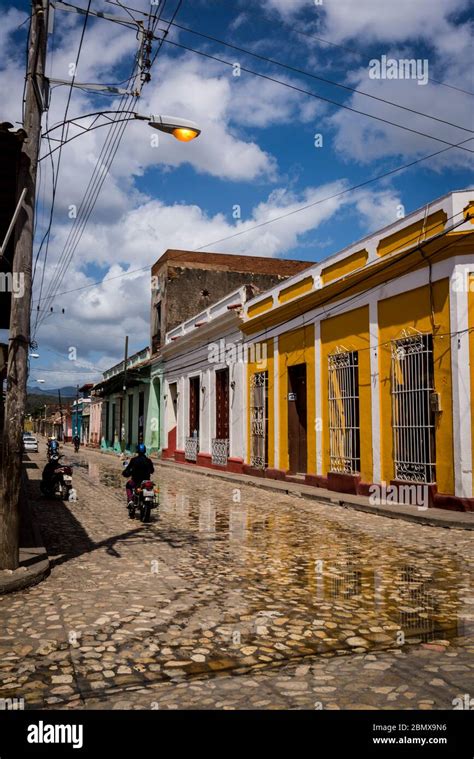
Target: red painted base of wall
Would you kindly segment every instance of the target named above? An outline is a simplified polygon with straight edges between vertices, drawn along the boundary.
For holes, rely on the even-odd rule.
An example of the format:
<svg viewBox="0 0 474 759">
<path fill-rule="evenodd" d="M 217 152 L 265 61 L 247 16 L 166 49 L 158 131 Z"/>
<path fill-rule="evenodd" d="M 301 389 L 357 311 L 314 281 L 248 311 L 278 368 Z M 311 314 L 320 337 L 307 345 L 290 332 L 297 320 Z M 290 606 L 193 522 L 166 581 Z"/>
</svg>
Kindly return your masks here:
<svg viewBox="0 0 474 759">
<path fill-rule="evenodd" d="M 199 452 L 196 463 L 184 460 L 185 452 L 180 450 L 172 451 L 163 448 L 161 455 L 163 459 L 170 459 L 180 463 L 184 463 L 192 467 L 197 466 L 203 467 L 217 471 L 227 471 L 233 473 L 297 483 L 302 483 L 301 479 L 279 469 L 269 469 L 261 470 L 244 463 L 241 458 L 229 458 L 226 466 L 213 465 L 211 454 Z M 308 474 L 304 475 L 304 484 L 317 488 L 321 488 L 344 494 L 352 494 L 370 496 L 372 484 L 361 480 L 360 476 L 329 472 L 327 476 Z M 474 512 L 474 498 L 461 498 L 456 496 L 438 493 L 435 485 L 429 485 L 428 490 L 428 508 L 438 508 L 455 511 L 468 512 Z M 389 485 L 412 485 L 417 483 L 404 482 L 393 480 Z"/>
<path fill-rule="evenodd" d="M 434 496 L 434 507 L 455 511 L 474 512 L 474 498 L 463 498 L 455 496 L 437 493 Z"/>
<path fill-rule="evenodd" d="M 265 470 L 260 469 L 250 466 L 252 465 L 243 464 L 243 473 L 250 476 L 259 477 L 265 477 Z"/>
<path fill-rule="evenodd" d="M 329 472 L 327 476 L 328 489 L 334 491 L 343 493 L 356 495 L 358 492 L 358 486 L 361 480 L 360 476 L 347 474 L 343 473 Z"/>
<path fill-rule="evenodd" d="M 268 478 L 279 480 L 285 480 L 286 478 L 286 473 L 282 470 L 269 468 L 265 470 L 265 477 Z"/>
<path fill-rule="evenodd" d="M 162 459 L 174 460 L 179 463 L 183 463 L 192 467 L 195 466 L 203 467 L 217 471 L 225 471 L 237 474 L 243 474 L 243 459 L 236 457 L 229 457 L 225 466 L 216 465 L 212 463 L 212 454 L 202 452 L 198 453 L 196 462 L 185 460 L 185 451 L 177 450 L 171 453 L 167 449 L 163 449 L 162 454 Z"/>
</svg>

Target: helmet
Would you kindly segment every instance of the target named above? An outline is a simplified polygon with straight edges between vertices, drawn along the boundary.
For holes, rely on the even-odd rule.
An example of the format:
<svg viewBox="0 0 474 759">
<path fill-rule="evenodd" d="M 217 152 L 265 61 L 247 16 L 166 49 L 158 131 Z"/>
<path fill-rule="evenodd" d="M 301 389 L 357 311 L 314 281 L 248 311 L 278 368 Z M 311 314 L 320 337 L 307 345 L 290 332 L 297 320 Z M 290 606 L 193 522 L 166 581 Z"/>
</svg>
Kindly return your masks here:
<svg viewBox="0 0 474 759">
<path fill-rule="evenodd" d="M 57 454 L 52 454 L 50 458 L 50 460 L 55 462 L 59 460 L 59 455 Z"/>
<path fill-rule="evenodd" d="M 139 443 L 136 448 L 136 452 L 140 454 L 145 454 L 146 452 L 146 447 L 143 443 Z"/>
</svg>

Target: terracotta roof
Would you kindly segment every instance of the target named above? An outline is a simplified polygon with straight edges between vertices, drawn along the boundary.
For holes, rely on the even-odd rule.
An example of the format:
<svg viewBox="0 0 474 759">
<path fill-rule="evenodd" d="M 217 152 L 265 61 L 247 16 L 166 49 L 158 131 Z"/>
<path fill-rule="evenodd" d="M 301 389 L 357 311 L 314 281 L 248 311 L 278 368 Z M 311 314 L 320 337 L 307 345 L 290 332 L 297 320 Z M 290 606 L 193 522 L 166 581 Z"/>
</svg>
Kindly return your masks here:
<svg viewBox="0 0 474 759">
<path fill-rule="evenodd" d="M 262 274 L 272 274 L 284 276 L 290 276 L 311 267 L 315 262 L 274 258 L 266 256 L 252 256 L 211 252 L 168 249 L 155 263 L 152 268 L 152 275 L 166 263 L 178 265 L 188 268 L 208 268 Z"/>
</svg>

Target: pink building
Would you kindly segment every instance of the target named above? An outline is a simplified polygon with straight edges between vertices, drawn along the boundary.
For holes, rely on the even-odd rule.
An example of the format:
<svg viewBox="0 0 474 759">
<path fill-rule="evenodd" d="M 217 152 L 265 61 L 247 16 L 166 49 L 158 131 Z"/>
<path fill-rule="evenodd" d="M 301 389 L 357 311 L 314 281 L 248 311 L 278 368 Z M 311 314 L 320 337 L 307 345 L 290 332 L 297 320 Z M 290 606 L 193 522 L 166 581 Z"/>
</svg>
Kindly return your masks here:
<svg viewBox="0 0 474 759">
<path fill-rule="evenodd" d="M 99 398 L 92 395 L 91 399 L 90 410 L 89 440 L 88 444 L 93 447 L 100 447 L 102 436 L 102 399 Z"/>
</svg>

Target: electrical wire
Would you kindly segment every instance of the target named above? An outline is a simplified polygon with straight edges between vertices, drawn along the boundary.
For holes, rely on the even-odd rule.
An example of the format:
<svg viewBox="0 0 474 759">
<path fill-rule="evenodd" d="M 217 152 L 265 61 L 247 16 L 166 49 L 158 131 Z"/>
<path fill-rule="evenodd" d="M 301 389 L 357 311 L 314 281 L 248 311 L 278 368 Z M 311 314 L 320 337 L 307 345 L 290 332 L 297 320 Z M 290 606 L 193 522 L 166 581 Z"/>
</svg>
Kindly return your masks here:
<svg viewBox="0 0 474 759">
<path fill-rule="evenodd" d="M 310 311 L 321 308 L 328 303 L 334 302 L 335 306 L 331 308 L 325 318 L 339 313 L 348 311 L 347 305 L 357 300 L 365 297 L 368 292 L 382 287 L 390 281 L 390 277 L 379 283 L 370 286 L 339 303 L 342 295 L 360 284 L 360 282 L 349 284 L 337 294 L 337 301 L 334 301 L 334 296 L 330 296 L 315 306 L 313 305 L 301 311 L 297 316 L 302 316 Z M 462 215 L 462 219 L 440 233 L 411 248 L 400 256 L 387 262 L 384 266 L 373 272 L 367 271 L 367 279 L 373 276 L 377 276 L 418 251 L 423 254 L 424 247 L 454 231 L 457 227 L 465 223 L 464 213 L 460 212 L 446 221 L 451 221 L 457 216 Z M 430 255 L 425 257 L 425 261 L 459 243 L 459 238 L 437 249 Z M 265 339 L 269 329 L 265 328 L 251 336 L 251 342 L 255 343 Z M 404 271 L 404 274 L 420 266 L 418 260 Z M 203 348 L 201 346 L 193 349 L 187 349 L 186 354 L 187 356 Z M 192 362 L 182 366 L 186 368 L 194 366 L 200 362 Z M 418 236 L 418 233 L 409 239 L 415 241 Z M 474 235 L 474 231 L 467 233 L 467 237 Z"/>
<path fill-rule="evenodd" d="M 275 23 L 287 31 L 288 27 L 293 32 L 301 36 L 308 38 L 335 48 L 343 50 L 362 58 L 365 58 L 365 54 L 355 49 L 332 41 L 327 39 L 288 25 L 285 22 L 273 19 L 271 24 Z M 435 79 L 430 74 L 430 81 L 440 85 L 463 93 L 474 97 L 474 93 L 454 85 Z M 266 15 L 256 10 L 255 6 L 246 5 L 245 12 L 255 16 L 258 16 L 266 20 Z"/>
<path fill-rule="evenodd" d="M 448 147 L 427 155 L 383 173 L 333 194 L 317 200 L 312 203 L 305 205 L 291 211 L 227 236 L 195 248 L 197 252 L 213 246 L 268 225 L 328 201 L 335 199 L 360 188 L 364 187 L 373 182 L 378 181 L 450 150 L 451 148 Z M 99 286 L 112 280 L 122 278 L 150 268 L 152 264 L 146 266 L 131 270 L 107 279 L 105 279 L 86 285 L 61 292 L 56 294 L 57 297 L 74 292 L 90 288 Z M 467 142 L 474 138 L 469 138 L 463 142 Z"/>
<path fill-rule="evenodd" d="M 243 66 L 240 66 L 240 71 L 245 72 L 280 85 L 297 92 L 301 93 L 351 112 L 358 114 L 399 129 L 442 143 L 451 147 L 457 147 L 454 143 L 424 132 L 360 110 L 297 86 Z M 175 47 L 188 51 L 230 67 L 234 68 L 235 62 L 229 61 L 218 56 L 199 50 L 190 47 L 163 37 L 163 41 Z M 460 149 L 473 154 L 474 150 L 457 145 Z"/>
<path fill-rule="evenodd" d="M 128 120 L 122 120 L 124 122 L 119 126 L 115 139 L 111 144 L 110 151 L 106 156 L 104 160 L 104 167 L 106 167 L 106 171 L 102 170 L 102 176 L 99 176 L 98 181 L 94 187 L 95 178 L 89 184 L 86 194 L 91 190 L 89 197 L 85 205 L 85 211 L 82 203 L 75 221 L 78 219 L 82 210 L 84 220 L 81 226 L 74 224 L 61 255 L 62 263 L 55 277 L 54 282 L 50 287 L 47 296 L 47 302 L 52 302 L 56 293 L 59 288 L 76 249 L 82 237 L 86 225 L 94 207 L 99 193 L 119 146 L 125 130 Z M 129 98 L 119 106 L 117 116 L 128 108 L 128 102 Z M 178 6 L 175 10 L 173 17 L 174 19 L 181 4 L 182 0 L 179 0 Z M 161 47 L 160 45 L 154 56 L 152 63 L 155 61 Z M 138 69 L 139 53 L 136 58 L 135 65 Z M 96 166 L 100 165 L 101 157 L 100 155 Z M 41 318 L 37 324 L 41 326 Z M 141 72 L 137 71 L 137 76 Z"/>
<path fill-rule="evenodd" d="M 278 66 L 294 73 L 300 74 L 313 79 L 366 97 L 403 110 L 470 133 L 474 133 L 473 129 L 461 126 L 441 118 L 417 110 L 385 98 L 368 93 L 364 91 L 318 75 L 257 53 L 247 49 L 210 35 L 182 25 L 171 20 L 163 23 L 168 23 L 183 31 L 227 47 L 250 56 L 267 63 Z"/>
<path fill-rule="evenodd" d="M 60 148 L 58 156 L 56 168 L 56 174 L 53 173 L 53 186 L 50 217 L 49 224 L 42 242 L 46 241 L 46 247 L 40 287 L 40 301 L 44 284 L 44 279 L 48 256 L 51 231 L 54 215 L 55 204 L 61 160 L 62 151 Z M 74 67 L 74 71 L 70 84 L 63 121 L 66 122 L 78 66 L 84 40 L 92 0 L 88 0 L 88 3 L 80 37 L 77 55 Z M 66 136 L 69 130 L 69 125 L 63 124 L 63 128 L 61 134 L 61 141 L 64 141 L 65 126 L 66 128 Z M 33 340 L 38 324 L 38 314 L 35 320 L 35 324 L 33 330 Z M 41 243 L 36 259 L 38 260 L 42 245 Z"/>
</svg>

